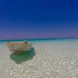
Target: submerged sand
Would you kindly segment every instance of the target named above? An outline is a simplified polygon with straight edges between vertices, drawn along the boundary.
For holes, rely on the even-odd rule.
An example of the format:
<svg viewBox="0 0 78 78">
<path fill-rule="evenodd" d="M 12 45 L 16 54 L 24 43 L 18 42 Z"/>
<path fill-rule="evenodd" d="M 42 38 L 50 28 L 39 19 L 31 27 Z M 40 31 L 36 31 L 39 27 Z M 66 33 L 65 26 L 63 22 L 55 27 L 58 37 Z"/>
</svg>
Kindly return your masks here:
<svg viewBox="0 0 78 78">
<path fill-rule="evenodd" d="M 11 53 L 5 44 L 2 45 L 1 43 L 0 48 L 0 78 L 78 78 L 78 41 L 54 41 L 56 42 L 50 41 L 51 42 L 45 41 L 47 42 L 33 43 L 34 50 L 33 48 L 32 51 L 27 54 L 22 54 L 24 55 L 18 56 L 18 57 L 12 54 Z"/>
</svg>

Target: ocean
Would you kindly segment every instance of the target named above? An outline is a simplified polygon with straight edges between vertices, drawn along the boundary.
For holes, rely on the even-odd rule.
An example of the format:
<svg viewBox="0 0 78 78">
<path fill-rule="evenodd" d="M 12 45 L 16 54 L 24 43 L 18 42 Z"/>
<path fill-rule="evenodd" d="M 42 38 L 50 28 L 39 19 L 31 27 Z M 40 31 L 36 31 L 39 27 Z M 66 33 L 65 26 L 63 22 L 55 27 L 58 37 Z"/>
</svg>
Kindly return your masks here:
<svg viewBox="0 0 78 78">
<path fill-rule="evenodd" d="M 78 38 L 39 38 L 41 39 L 37 38 L 39 39 L 35 38 L 37 39 L 19 39 L 11 40 L 13 39 L 9 40 L 0 40 L 1 44 L 3 42 L 21 42 L 19 41 L 24 42 L 22 41 L 27 40 L 29 42 L 40 42 L 53 41 L 77 41 L 78 39 Z"/>
<path fill-rule="evenodd" d="M 48 39 L 26 39 L 28 42 L 28 43 L 32 43 L 33 49 L 30 51 L 20 55 L 14 55 L 8 48 L 6 44 L 8 42 L 19 42 L 19 41 L 23 42 L 25 39 L 21 40 L 0 40 L 0 78 L 78 78 L 78 39 L 76 38 L 63 38 L 58 39 L 54 38 L 55 39 L 51 38 L 53 39 L 49 38 L 46 38 Z"/>
</svg>

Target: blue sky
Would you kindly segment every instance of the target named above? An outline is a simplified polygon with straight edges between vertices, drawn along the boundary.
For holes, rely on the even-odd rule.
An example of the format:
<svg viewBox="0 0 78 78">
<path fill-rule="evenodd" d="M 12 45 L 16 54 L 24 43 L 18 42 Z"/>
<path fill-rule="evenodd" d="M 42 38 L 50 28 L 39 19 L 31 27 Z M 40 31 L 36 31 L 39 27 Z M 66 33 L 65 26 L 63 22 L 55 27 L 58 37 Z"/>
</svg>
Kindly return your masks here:
<svg viewBox="0 0 78 78">
<path fill-rule="evenodd" d="M 78 1 L 76 0 L 4 0 L 0 1 L 0 39 L 6 39 L 23 38 L 34 38 L 51 37 L 78 37 Z"/>
</svg>

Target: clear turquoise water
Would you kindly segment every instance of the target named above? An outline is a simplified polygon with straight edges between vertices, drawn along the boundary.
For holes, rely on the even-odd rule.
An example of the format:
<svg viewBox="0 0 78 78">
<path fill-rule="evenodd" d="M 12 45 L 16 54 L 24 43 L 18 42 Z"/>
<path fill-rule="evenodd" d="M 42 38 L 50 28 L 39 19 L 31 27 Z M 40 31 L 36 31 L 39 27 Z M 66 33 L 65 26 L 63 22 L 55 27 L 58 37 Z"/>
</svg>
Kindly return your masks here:
<svg viewBox="0 0 78 78">
<path fill-rule="evenodd" d="M 50 42 L 54 41 L 52 42 L 56 41 L 54 42 L 60 41 L 58 42 L 63 41 L 78 41 L 78 38 L 47 38 L 43 39 L 26 39 L 14 40 L 0 40 L 0 43 L 13 42 L 21 42 L 19 41 L 24 42 L 22 41 L 27 40 L 29 42 L 35 43 L 38 42 L 36 43 L 40 42 L 38 43 L 43 42 L 48 42 L 52 41 Z"/>
</svg>

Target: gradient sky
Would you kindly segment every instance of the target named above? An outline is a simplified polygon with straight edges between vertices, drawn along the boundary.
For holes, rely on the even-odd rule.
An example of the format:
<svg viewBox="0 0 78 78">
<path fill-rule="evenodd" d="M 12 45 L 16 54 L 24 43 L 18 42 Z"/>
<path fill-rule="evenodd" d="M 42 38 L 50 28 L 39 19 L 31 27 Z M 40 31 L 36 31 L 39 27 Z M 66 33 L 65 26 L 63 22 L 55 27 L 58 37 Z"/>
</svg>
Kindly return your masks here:
<svg viewBox="0 0 78 78">
<path fill-rule="evenodd" d="M 76 0 L 0 0 L 0 39 L 14 39 L 21 38 L 19 39 L 26 38 L 42 38 L 49 37 L 53 38 L 58 37 L 56 38 L 73 37 L 78 37 L 78 1 Z"/>
</svg>

